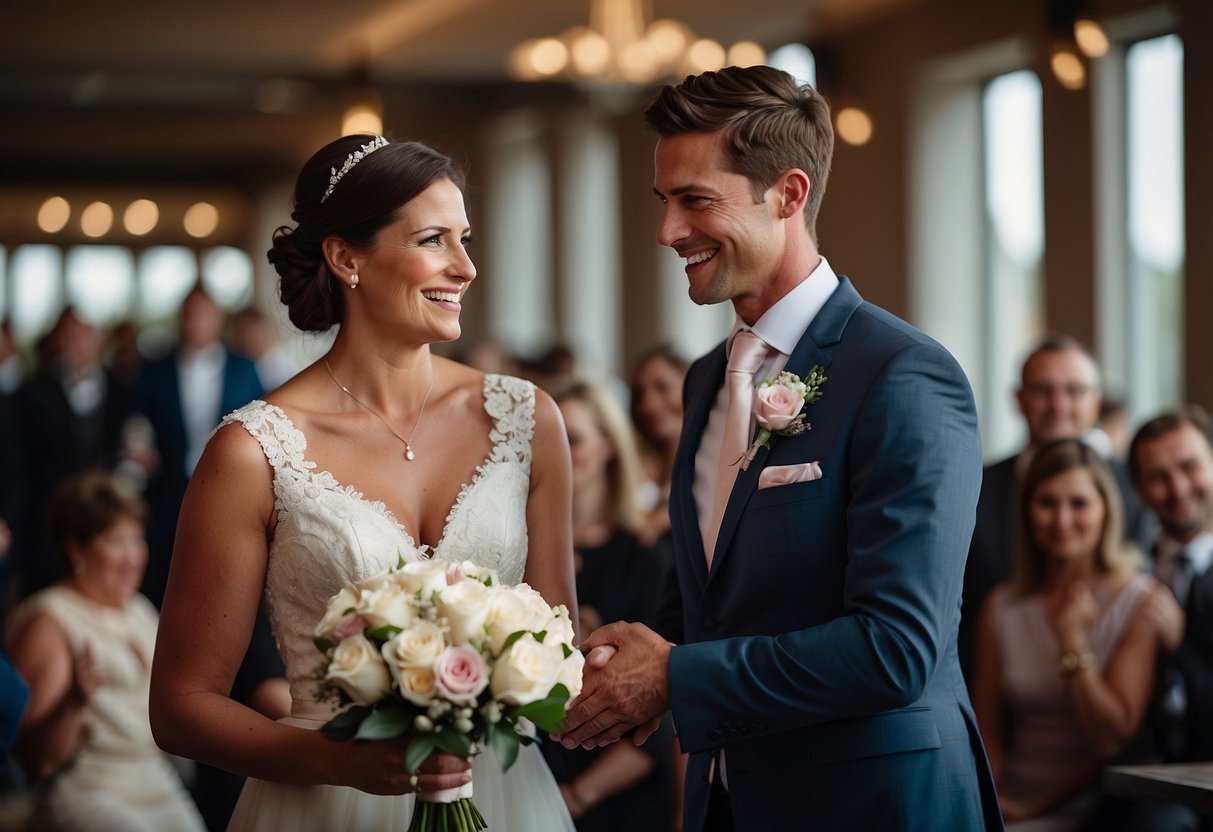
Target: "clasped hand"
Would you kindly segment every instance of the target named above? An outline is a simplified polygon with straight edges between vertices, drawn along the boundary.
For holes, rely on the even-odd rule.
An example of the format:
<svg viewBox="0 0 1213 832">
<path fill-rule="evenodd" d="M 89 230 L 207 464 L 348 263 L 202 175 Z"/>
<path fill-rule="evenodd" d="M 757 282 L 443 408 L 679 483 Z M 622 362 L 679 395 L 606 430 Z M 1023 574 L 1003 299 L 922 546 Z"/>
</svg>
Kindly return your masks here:
<svg viewBox="0 0 1213 832">
<path fill-rule="evenodd" d="M 669 655 L 673 646 L 643 624 L 616 622 L 596 630 L 580 647 L 588 652 L 584 671 L 582 692 L 571 704 L 566 714 L 564 732 L 552 734 L 553 739 L 570 749 L 580 746 L 587 749 L 610 744 L 634 729 L 632 740 L 638 747 L 657 729 L 661 715 L 669 708 Z"/>
</svg>

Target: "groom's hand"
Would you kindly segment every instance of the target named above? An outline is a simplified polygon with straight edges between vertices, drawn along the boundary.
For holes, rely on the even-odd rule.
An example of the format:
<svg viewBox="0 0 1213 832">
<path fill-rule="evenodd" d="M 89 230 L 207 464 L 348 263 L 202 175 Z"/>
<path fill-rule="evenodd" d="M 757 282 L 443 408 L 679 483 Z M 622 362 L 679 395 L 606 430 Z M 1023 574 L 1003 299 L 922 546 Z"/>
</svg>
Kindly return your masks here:
<svg viewBox="0 0 1213 832">
<path fill-rule="evenodd" d="M 581 745 L 587 749 L 612 743 L 637 726 L 645 726 L 636 736 L 638 744 L 652 732 L 653 724 L 669 707 L 668 663 L 671 645 L 650 629 L 640 624 L 617 622 L 598 629 L 580 646 L 590 651 L 581 694 L 574 700 L 566 715 L 564 732 L 552 736 L 568 749 Z"/>
</svg>

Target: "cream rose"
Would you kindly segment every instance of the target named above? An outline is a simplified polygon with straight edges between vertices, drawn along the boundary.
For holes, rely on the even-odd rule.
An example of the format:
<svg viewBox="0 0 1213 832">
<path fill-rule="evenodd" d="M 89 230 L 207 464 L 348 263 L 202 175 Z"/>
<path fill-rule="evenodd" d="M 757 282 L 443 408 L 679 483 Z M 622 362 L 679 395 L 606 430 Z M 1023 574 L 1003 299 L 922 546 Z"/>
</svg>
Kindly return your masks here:
<svg viewBox="0 0 1213 832">
<path fill-rule="evenodd" d="M 447 619 L 450 629 L 450 643 L 455 646 L 462 646 L 474 638 L 478 642 L 482 639 L 489 606 L 489 589 L 483 584 L 474 580 L 462 580 L 445 588 L 438 597 L 437 607 L 439 615 Z"/>
<path fill-rule="evenodd" d="M 400 694 L 404 699 L 418 706 L 425 707 L 429 706 L 438 692 L 434 670 L 430 667 L 413 667 L 401 668 L 397 677 L 397 682 Z"/>
<path fill-rule="evenodd" d="M 325 615 L 315 629 L 314 634 L 318 637 L 331 639 L 334 633 L 344 620 L 354 613 L 350 612 L 358 606 L 359 595 L 352 588 L 346 587 L 331 598 L 326 606 Z"/>
<path fill-rule="evenodd" d="M 498 660 L 493 671 L 490 684 L 494 696 L 506 704 L 523 705 L 545 698 L 551 691 L 564 658 L 560 645 L 549 645 L 536 641 L 533 637 L 524 636 L 513 643 Z"/>
<path fill-rule="evenodd" d="M 782 430 L 786 428 L 794 421 L 804 408 L 804 399 L 788 387 L 781 384 L 774 384 L 756 389 L 754 407 L 756 421 L 762 427 L 772 431 Z"/>
<path fill-rule="evenodd" d="M 553 639 L 572 646 L 575 636 L 569 612 L 565 604 L 552 608 L 552 618 L 545 628 L 549 635 L 548 639 Z"/>
<path fill-rule="evenodd" d="M 536 617 L 533 607 L 523 593 L 516 591 L 519 587 L 515 587 L 492 593 L 486 621 L 489 640 L 488 644 L 491 655 L 496 656 L 500 655 L 509 636 L 518 631 L 531 631 L 542 628 L 546 622 Z"/>
<path fill-rule="evenodd" d="M 345 691 L 356 704 L 373 704 L 384 698 L 392 685 L 388 669 L 375 645 L 361 633 L 357 633 L 340 642 L 335 648 L 324 679 Z"/>
<path fill-rule="evenodd" d="M 447 574 L 448 568 L 446 562 L 430 559 L 407 563 L 404 567 L 393 574 L 392 579 L 403 586 L 413 595 L 420 593 L 420 597 L 427 599 L 434 593 L 441 592 L 447 585 Z"/>
<path fill-rule="evenodd" d="M 399 682 L 401 670 L 413 667 L 432 668 L 435 661 L 446 647 L 442 628 L 431 622 L 419 619 L 412 622 L 408 628 L 397 634 L 383 644 L 381 652 L 389 670 L 394 678 Z"/>
<path fill-rule="evenodd" d="M 477 564 L 472 561 L 466 560 L 451 567 L 448 573 L 448 583 L 452 584 L 464 579 L 470 579 L 489 586 L 499 586 L 500 582 L 496 572 L 490 568 Z"/>
<path fill-rule="evenodd" d="M 361 593 L 357 607 L 357 613 L 366 619 L 368 628 L 375 629 L 385 626 L 406 627 L 415 616 L 411 602 L 413 595 L 405 586 L 389 578 L 385 580 L 373 589 L 364 589 Z"/>
<path fill-rule="evenodd" d="M 563 685 L 569 690 L 571 699 L 579 695 L 582 689 L 582 679 L 584 664 L 584 655 L 578 650 L 574 649 L 572 653 L 562 662 L 557 673 L 556 682 Z"/>
<path fill-rule="evenodd" d="M 434 665 L 434 670 L 438 691 L 445 699 L 457 705 L 472 705 L 488 684 L 488 669 L 479 651 L 469 646 L 449 647 L 439 656 Z"/>
</svg>

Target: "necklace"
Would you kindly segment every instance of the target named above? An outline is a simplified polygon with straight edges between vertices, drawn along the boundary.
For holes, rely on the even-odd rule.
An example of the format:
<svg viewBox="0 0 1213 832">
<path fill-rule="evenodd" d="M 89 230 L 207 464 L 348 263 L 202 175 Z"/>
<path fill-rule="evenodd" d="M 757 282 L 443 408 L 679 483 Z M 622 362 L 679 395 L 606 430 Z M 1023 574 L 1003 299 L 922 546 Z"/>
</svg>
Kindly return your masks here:
<svg viewBox="0 0 1213 832">
<path fill-rule="evenodd" d="M 431 373 L 431 379 L 412 430 L 407 438 L 403 437 L 394 430 L 383 415 L 379 411 L 360 399 L 339 381 L 333 372 L 326 355 L 323 363 L 330 377 L 339 388 L 358 404 L 371 413 L 380 421 L 389 432 L 404 444 L 405 450 L 403 456 L 405 460 L 410 461 L 415 460 L 415 454 L 411 447 L 411 440 L 415 434 L 422 418 L 426 406 L 434 385 L 434 377 Z"/>
</svg>

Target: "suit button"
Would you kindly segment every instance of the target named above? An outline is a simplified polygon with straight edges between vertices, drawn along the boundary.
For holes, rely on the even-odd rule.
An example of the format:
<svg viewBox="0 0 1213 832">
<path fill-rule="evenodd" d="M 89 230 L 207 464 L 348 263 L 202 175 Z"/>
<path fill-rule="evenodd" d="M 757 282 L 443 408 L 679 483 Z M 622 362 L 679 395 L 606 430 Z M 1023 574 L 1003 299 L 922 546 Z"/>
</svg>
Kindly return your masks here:
<svg viewBox="0 0 1213 832">
<path fill-rule="evenodd" d="M 715 621 L 712 617 L 708 616 L 704 616 L 701 623 L 704 630 L 709 630 L 713 629 L 716 625 Z"/>
<path fill-rule="evenodd" d="M 707 737 L 712 740 L 720 739 L 722 736 L 722 732 L 717 729 L 712 729 L 707 732 Z"/>
</svg>

